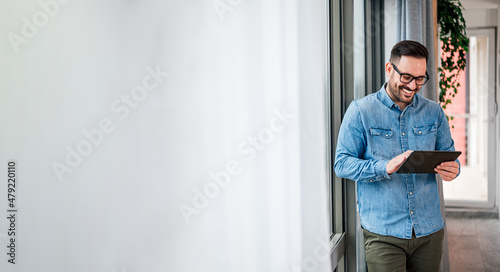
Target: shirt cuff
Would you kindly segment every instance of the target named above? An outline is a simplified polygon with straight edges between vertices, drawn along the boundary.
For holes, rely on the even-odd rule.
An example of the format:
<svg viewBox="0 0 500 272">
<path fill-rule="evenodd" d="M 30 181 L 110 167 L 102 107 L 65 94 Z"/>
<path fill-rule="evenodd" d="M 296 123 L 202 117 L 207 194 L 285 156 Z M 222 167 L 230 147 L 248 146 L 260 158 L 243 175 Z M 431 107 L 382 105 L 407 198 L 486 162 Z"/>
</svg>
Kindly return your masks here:
<svg viewBox="0 0 500 272">
<path fill-rule="evenodd" d="M 387 165 L 388 161 L 386 160 L 380 160 L 382 161 L 378 161 L 375 166 L 376 179 L 379 180 L 390 179 L 390 175 L 387 172 Z"/>
<path fill-rule="evenodd" d="M 365 181 L 369 183 L 379 181 L 386 179 L 390 179 L 390 177 L 387 173 L 386 168 L 388 161 L 382 161 L 377 161 L 374 165 L 374 169 L 375 175 L 373 178 L 369 178 L 369 179 Z"/>
</svg>

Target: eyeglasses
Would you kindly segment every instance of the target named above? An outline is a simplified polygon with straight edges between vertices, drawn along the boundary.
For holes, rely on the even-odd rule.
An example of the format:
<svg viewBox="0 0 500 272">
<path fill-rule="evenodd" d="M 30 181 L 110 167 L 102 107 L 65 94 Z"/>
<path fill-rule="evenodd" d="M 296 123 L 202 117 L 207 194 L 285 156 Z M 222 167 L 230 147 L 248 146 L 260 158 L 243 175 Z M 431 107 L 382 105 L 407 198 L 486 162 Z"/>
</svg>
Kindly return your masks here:
<svg viewBox="0 0 500 272">
<path fill-rule="evenodd" d="M 391 64 L 396 72 L 400 75 L 400 81 L 405 84 L 408 84 L 415 79 L 415 81 L 416 85 L 421 86 L 425 84 L 429 80 L 429 76 L 427 72 L 426 71 L 426 76 L 415 77 L 409 74 L 405 73 L 401 73 L 393 63 L 391 61 Z"/>
</svg>

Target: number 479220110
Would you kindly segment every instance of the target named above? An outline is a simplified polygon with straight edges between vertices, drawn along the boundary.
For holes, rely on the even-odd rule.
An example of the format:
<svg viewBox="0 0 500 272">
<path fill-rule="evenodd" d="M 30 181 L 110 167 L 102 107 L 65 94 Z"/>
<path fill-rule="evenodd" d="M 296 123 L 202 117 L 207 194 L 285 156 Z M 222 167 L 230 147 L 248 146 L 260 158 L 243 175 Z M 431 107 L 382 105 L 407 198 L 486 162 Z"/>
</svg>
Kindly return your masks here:
<svg viewBox="0 0 500 272">
<path fill-rule="evenodd" d="M 7 190 L 8 196 L 8 204 L 10 209 L 14 209 L 15 208 L 16 192 L 16 163 L 12 161 L 11 160 L 8 164 L 8 186 Z"/>
</svg>

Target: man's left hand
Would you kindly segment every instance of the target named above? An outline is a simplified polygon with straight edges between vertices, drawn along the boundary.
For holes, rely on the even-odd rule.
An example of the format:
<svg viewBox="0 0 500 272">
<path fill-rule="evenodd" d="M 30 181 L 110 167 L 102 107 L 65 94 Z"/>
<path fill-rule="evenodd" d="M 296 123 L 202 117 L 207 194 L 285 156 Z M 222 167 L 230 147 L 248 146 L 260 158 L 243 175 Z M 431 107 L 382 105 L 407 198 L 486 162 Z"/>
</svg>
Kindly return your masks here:
<svg viewBox="0 0 500 272">
<path fill-rule="evenodd" d="M 452 161 L 448 162 L 444 162 L 439 165 L 434 169 L 441 177 L 444 181 L 450 181 L 452 180 L 458 175 L 459 171 L 459 164 L 455 161 Z"/>
</svg>

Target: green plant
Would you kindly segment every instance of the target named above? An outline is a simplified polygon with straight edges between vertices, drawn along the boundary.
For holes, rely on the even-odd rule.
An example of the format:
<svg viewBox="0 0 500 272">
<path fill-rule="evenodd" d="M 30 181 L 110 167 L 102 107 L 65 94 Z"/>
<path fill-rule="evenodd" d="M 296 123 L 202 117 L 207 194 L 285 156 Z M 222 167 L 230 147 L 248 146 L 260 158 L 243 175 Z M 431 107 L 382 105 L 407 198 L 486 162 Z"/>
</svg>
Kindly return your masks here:
<svg viewBox="0 0 500 272">
<path fill-rule="evenodd" d="M 444 110 L 448 104 L 452 103 L 452 98 L 454 98 L 460 86 L 458 77 L 460 71 L 465 69 L 466 63 L 466 54 L 469 49 L 469 40 L 466 35 L 466 25 L 462 13 L 463 7 L 459 0 L 438 0 L 437 4 L 438 8 L 438 23 L 440 27 L 440 39 L 442 42 L 441 67 L 437 68 L 440 75 L 439 88 L 440 86 L 439 101 Z"/>
</svg>

